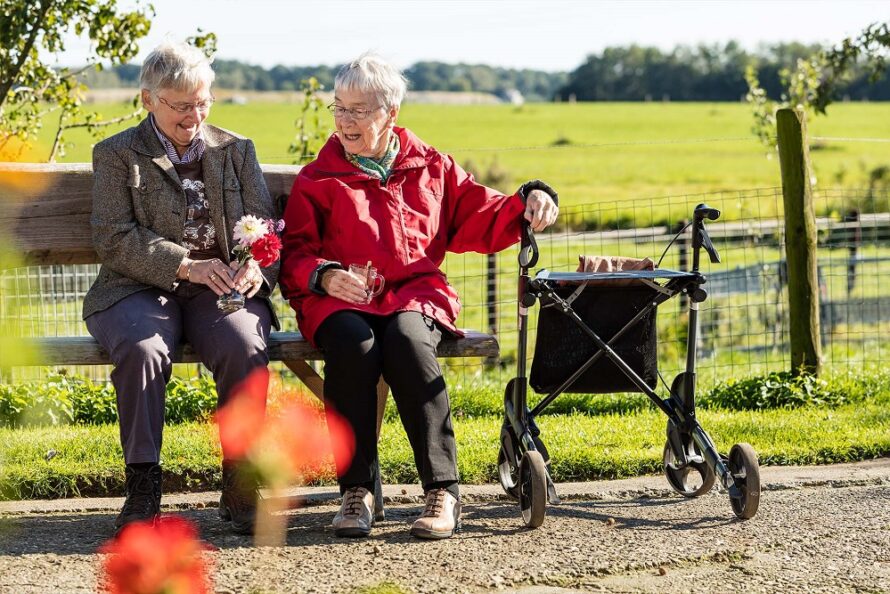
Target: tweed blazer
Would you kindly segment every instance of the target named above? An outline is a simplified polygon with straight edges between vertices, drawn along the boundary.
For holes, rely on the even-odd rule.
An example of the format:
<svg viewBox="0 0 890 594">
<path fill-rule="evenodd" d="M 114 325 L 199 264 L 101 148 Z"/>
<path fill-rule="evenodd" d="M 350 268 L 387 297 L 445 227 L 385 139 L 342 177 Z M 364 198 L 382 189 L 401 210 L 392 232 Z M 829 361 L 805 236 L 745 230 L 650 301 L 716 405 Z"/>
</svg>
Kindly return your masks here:
<svg viewBox="0 0 890 594">
<path fill-rule="evenodd" d="M 84 299 L 83 318 L 106 309 L 131 294 L 153 287 L 171 291 L 177 283 L 176 273 L 188 251 L 181 243 L 187 214 L 186 197 L 179 177 L 147 117 L 138 125 L 106 139 L 96 145 L 93 152 L 93 207 L 91 217 L 92 241 L 102 264 L 98 275 Z M 268 219 L 275 216 L 274 208 L 251 140 L 214 126 L 203 124 L 206 146 L 202 161 L 205 194 L 221 251 L 232 258 L 234 224 L 245 213 Z M 257 295 L 268 301 L 277 280 L 278 262 L 262 270 L 265 284 Z"/>
</svg>

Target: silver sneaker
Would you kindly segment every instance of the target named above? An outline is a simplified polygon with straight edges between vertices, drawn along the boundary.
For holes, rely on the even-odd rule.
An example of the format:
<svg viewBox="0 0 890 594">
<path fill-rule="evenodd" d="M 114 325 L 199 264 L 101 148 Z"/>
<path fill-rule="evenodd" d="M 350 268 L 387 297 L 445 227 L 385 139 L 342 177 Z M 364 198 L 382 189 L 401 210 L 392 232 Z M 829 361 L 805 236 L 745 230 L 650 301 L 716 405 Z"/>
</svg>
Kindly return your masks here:
<svg viewBox="0 0 890 594">
<path fill-rule="evenodd" d="M 425 508 L 420 517 L 413 523 L 410 534 L 416 537 L 426 539 L 442 539 L 451 537 L 461 526 L 460 516 L 461 502 L 445 489 L 433 489 L 425 493 Z"/>
<path fill-rule="evenodd" d="M 336 537 L 365 537 L 369 535 L 374 522 L 374 509 L 375 499 L 373 493 L 362 487 L 354 487 L 346 490 L 343 495 L 340 510 L 335 516 L 332 523 Z"/>
</svg>

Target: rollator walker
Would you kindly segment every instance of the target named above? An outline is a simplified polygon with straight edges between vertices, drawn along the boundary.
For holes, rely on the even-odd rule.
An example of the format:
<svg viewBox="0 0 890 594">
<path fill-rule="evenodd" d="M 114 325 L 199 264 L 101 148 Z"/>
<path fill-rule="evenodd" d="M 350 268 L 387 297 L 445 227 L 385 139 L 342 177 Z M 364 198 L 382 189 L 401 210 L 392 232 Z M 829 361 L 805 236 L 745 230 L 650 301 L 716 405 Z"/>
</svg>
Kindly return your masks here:
<svg viewBox="0 0 890 594">
<path fill-rule="evenodd" d="M 734 515 L 741 519 L 753 518 L 758 509 L 760 492 L 759 463 L 753 447 L 745 442 L 733 445 L 727 456 L 721 454 L 697 420 L 695 403 L 697 343 L 700 304 L 706 300 L 705 277 L 699 270 L 701 249 L 705 250 L 713 264 L 721 261 L 706 230 L 704 220 L 717 221 L 721 212 L 702 203 L 694 208 L 693 219 L 676 237 L 692 226 L 692 269 L 687 272 L 663 269 L 608 272 L 551 272 L 545 269 L 530 278 L 529 271 L 538 261 L 539 253 L 533 232 L 524 220 L 519 260 L 518 305 L 519 320 L 517 374 L 506 386 L 504 401 L 505 416 L 501 431 L 498 464 L 499 481 L 507 494 L 519 500 L 522 519 L 530 529 L 543 525 L 547 503 L 560 503 L 549 473 L 549 455 L 534 419 L 562 393 L 606 393 L 634 391 L 646 394 L 667 417 L 666 441 L 663 452 L 663 469 L 669 485 L 682 496 L 692 498 L 708 493 L 718 479 L 728 493 Z M 657 306 L 678 295 L 685 295 L 689 305 L 685 369 L 674 378 L 664 399 L 654 390 L 657 386 L 655 314 Z M 526 367 L 529 309 L 541 303 L 531 378 L 526 378 Z M 528 409 L 528 385 L 545 395 L 533 409 Z"/>
</svg>

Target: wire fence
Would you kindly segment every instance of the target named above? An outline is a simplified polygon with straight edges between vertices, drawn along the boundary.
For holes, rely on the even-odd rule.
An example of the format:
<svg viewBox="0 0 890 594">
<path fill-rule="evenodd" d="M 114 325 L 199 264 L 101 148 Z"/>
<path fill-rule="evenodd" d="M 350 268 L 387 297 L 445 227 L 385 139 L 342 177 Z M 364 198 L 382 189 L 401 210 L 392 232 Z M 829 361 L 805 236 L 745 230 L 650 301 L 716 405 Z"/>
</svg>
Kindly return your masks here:
<svg viewBox="0 0 890 594">
<path fill-rule="evenodd" d="M 563 207 L 558 226 L 538 236 L 541 257 L 538 267 L 564 271 L 577 269 L 579 255 L 612 255 L 656 259 L 662 268 L 687 269 L 691 256 L 688 233 L 674 237 L 700 202 L 722 210 L 722 218 L 707 227 L 722 260 L 718 265 L 701 259 L 709 298 L 701 306 L 699 345 L 699 374 L 706 381 L 789 369 L 790 361 L 788 341 L 787 279 L 784 268 L 784 225 L 781 187 L 695 194 Z M 815 203 L 819 236 L 818 251 L 823 351 L 827 370 L 854 370 L 886 363 L 890 340 L 890 293 L 879 280 L 890 273 L 890 195 L 872 190 L 828 189 L 815 192 Z M 444 363 L 450 376 L 465 384 L 480 381 L 501 382 L 514 375 L 517 349 L 517 249 L 509 249 L 494 258 L 473 254 L 449 254 L 443 268 L 460 295 L 464 306 L 458 326 L 496 333 L 501 345 L 500 361 L 450 360 Z M 83 297 L 99 271 L 97 265 L 22 267 L 0 273 L 0 322 L 7 333 L 24 336 L 68 336 L 88 334 L 80 316 Z M 679 371 L 685 362 L 686 308 L 679 298 L 663 304 L 658 311 L 659 365 L 664 377 Z M 2 372 L 8 382 L 42 378 L 58 370 L 39 368 L 18 368 Z M 284 330 L 296 330 L 293 313 L 277 292 L 274 301 Z M 109 376 L 109 367 L 86 366 L 67 370 L 105 382 Z M 200 373 L 200 366 L 180 366 L 179 374 Z M 538 317 L 532 313 L 530 353 Z"/>
</svg>

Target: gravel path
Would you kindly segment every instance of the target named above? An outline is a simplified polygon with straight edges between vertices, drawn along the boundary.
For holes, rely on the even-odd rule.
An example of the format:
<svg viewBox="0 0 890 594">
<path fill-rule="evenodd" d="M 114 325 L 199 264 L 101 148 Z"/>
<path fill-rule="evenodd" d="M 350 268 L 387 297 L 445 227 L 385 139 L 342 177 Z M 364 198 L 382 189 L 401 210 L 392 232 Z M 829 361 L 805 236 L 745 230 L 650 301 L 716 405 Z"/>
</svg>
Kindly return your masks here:
<svg viewBox="0 0 890 594">
<path fill-rule="evenodd" d="M 410 592 L 515 592 L 525 594 L 563 594 L 571 592 L 890 592 L 890 458 L 855 464 L 793 468 L 762 468 L 764 491 L 758 516 L 746 522 L 735 521 L 725 493 L 713 493 L 692 501 L 669 495 L 663 477 L 557 485 L 565 503 L 549 507 L 545 524 L 537 530 L 523 529 L 516 503 L 500 499 L 499 486 L 465 487 L 464 530 L 451 540 L 427 543 L 409 538 L 407 530 L 420 509 L 418 488 L 398 485 L 387 489 L 387 520 L 377 526 L 368 540 L 336 540 L 328 526 L 336 508 L 331 490 L 301 490 L 300 497 L 306 504 L 289 512 L 287 546 L 279 548 L 253 548 L 249 539 L 228 535 L 210 505 L 215 493 L 166 497 L 165 503 L 198 524 L 203 537 L 218 550 L 212 552 L 216 592 L 348 592 L 362 586 L 390 582 Z M 95 592 L 97 557 L 94 552 L 108 535 L 119 499 L 48 502 L 8 502 L 0 504 L 0 592 L 14 594 Z"/>
</svg>

